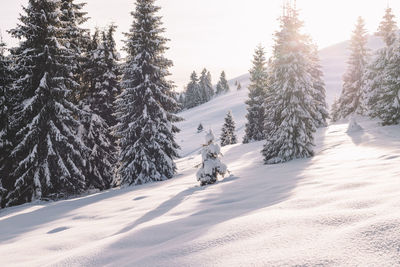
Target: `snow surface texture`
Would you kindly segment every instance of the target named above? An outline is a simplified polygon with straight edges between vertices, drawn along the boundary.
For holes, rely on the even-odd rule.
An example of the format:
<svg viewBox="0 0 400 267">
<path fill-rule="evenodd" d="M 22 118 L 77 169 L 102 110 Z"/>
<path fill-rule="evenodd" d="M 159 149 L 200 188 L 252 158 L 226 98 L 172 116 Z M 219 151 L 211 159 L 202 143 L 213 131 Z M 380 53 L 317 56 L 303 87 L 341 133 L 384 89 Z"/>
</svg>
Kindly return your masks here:
<svg viewBox="0 0 400 267">
<path fill-rule="evenodd" d="M 201 161 L 201 155 L 195 150 L 204 139 L 204 133 L 196 134 L 196 128 L 200 120 L 217 131 L 222 123 L 227 109 L 231 109 L 235 116 L 241 139 L 243 135 L 244 115 L 244 106 L 242 101 L 248 90 L 235 91 L 182 114 L 188 120 L 180 125 L 183 130 L 179 139 L 184 139 L 183 150 L 188 156 L 177 161 L 179 175 L 168 181 L 100 193 L 70 200 L 51 203 L 33 203 L 0 211 L 0 266 L 100 266 L 279 266 L 397 266 L 400 261 L 400 163 L 400 126 L 382 127 L 373 121 L 357 119 L 364 131 L 347 133 L 348 123 L 344 122 L 319 130 L 316 137 L 315 157 L 272 166 L 263 165 L 261 153 L 262 142 L 232 145 L 222 148 L 223 160 L 233 174 L 211 186 L 199 187 L 196 178 L 196 167 Z"/>
<path fill-rule="evenodd" d="M 178 175 L 171 180 L 129 188 L 112 190 L 69 200 L 49 203 L 41 202 L 0 210 L 0 266 L 229 266 L 398 266 L 400 262 L 400 126 L 381 127 L 374 121 L 356 118 L 364 131 L 347 132 L 348 122 L 343 121 L 318 131 L 316 135 L 315 157 L 271 166 L 264 165 L 261 153 L 263 142 L 231 145 L 222 148 L 222 160 L 233 174 L 210 186 L 200 187 L 196 179 L 197 166 L 201 161 L 200 149 L 204 139 L 204 132 L 197 134 L 197 125 L 202 122 L 206 131 L 213 128 L 215 136 L 219 136 L 226 112 L 231 109 L 235 119 L 239 141 L 243 139 L 246 109 L 244 103 L 248 93 L 246 75 L 237 80 L 243 84 L 243 90 L 237 92 L 231 80 L 231 92 L 193 109 L 180 113 L 187 120 L 178 124 L 183 131 L 176 137 L 182 148 L 182 158 L 177 161 Z"/>
</svg>

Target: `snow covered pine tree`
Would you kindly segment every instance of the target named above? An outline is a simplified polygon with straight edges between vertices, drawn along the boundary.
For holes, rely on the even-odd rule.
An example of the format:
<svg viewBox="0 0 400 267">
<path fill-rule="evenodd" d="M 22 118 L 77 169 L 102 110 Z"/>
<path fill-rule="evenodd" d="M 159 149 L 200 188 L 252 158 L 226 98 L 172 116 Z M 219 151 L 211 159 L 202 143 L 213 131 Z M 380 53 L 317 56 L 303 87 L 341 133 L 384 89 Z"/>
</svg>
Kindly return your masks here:
<svg viewBox="0 0 400 267">
<path fill-rule="evenodd" d="M 216 91 L 216 93 L 217 95 L 225 93 L 229 91 L 230 89 L 228 83 L 226 79 L 226 76 L 225 71 L 222 71 L 220 78 L 217 84 Z"/>
<path fill-rule="evenodd" d="M 201 187 L 202 186 L 215 183 L 218 179 L 218 175 L 224 176 L 227 171 L 227 166 L 219 160 L 219 156 L 221 155 L 220 150 L 220 146 L 214 142 L 215 137 L 211 129 L 205 137 L 206 144 L 204 145 L 201 153 L 202 157 L 202 161 L 201 166 L 197 173 L 197 179 L 200 183 Z"/>
<path fill-rule="evenodd" d="M 11 62 L 9 58 L 5 56 L 5 45 L 2 40 L 0 35 L 0 207 L 2 207 L 2 198 L 3 200 L 7 191 L 5 188 L 11 188 L 13 184 L 10 184 L 9 173 L 11 168 L 12 162 L 9 156 L 11 152 L 12 146 L 12 135 L 9 129 L 10 123 L 10 119 L 12 111 L 14 105 L 12 101 L 11 85 L 12 81 L 11 72 Z"/>
<path fill-rule="evenodd" d="M 305 158 L 313 156 L 313 146 L 315 127 L 313 116 L 315 113 L 315 104 L 314 100 L 310 94 L 313 88 L 310 64 L 308 42 L 309 37 L 300 33 L 300 30 L 303 24 L 298 17 L 298 12 L 295 8 L 288 6 L 285 13 L 281 18 L 281 29 L 274 35 L 276 36 L 269 78 L 271 79 L 269 96 L 266 100 L 266 104 L 271 112 L 272 116 L 266 116 L 267 120 L 265 125 L 269 127 L 267 141 L 262 152 L 264 156 L 264 163 L 269 164 L 281 163 L 298 158 Z"/>
<path fill-rule="evenodd" d="M 359 16 L 350 44 L 351 53 L 348 62 L 348 67 L 343 79 L 344 82 L 342 92 L 338 102 L 338 114 L 333 114 L 333 117 L 340 119 L 345 118 L 352 114 L 364 114 L 364 93 L 363 89 L 365 84 L 365 75 L 367 66 L 368 58 L 367 41 L 367 37 L 363 19 Z"/>
<path fill-rule="evenodd" d="M 245 126 L 245 135 L 242 143 L 248 143 L 254 141 L 259 141 L 264 139 L 264 130 L 265 110 L 264 106 L 266 93 L 267 89 L 267 70 L 266 65 L 264 47 L 258 46 L 255 51 L 253 62 L 253 66 L 250 72 L 250 78 L 249 93 L 248 98 L 246 101 L 247 108 L 247 112 L 246 116 L 247 122 Z"/>
<path fill-rule="evenodd" d="M 197 131 L 198 133 L 202 132 L 204 128 L 202 124 L 200 123 L 198 126 Z"/>
<path fill-rule="evenodd" d="M 235 123 L 233 119 L 233 116 L 231 111 L 229 111 L 226 116 L 225 118 L 225 122 L 222 128 L 221 135 L 221 139 L 220 137 L 221 142 L 221 146 L 231 145 L 232 144 L 236 144 L 237 142 L 237 138 L 235 132 Z"/>
<path fill-rule="evenodd" d="M 211 75 L 209 71 L 206 71 L 208 70 L 204 68 L 201 74 L 199 81 L 199 85 L 202 96 L 202 103 L 205 103 L 211 100 L 214 95 L 214 91 L 212 86 Z"/>
<path fill-rule="evenodd" d="M 398 124 L 400 120 L 400 42 L 396 24 L 391 8 L 387 8 L 383 20 L 380 25 L 377 35 L 382 37 L 386 46 L 377 51 L 374 59 L 370 65 L 366 74 L 367 80 L 365 87 L 367 102 L 369 109 L 369 115 L 373 117 L 377 117 L 381 119 L 384 125 Z"/>
<path fill-rule="evenodd" d="M 203 103 L 203 95 L 200 87 L 199 82 L 197 75 L 195 71 L 193 71 L 190 78 L 190 82 L 188 84 L 186 89 L 185 100 L 185 108 L 189 109 L 197 106 Z"/>
<path fill-rule="evenodd" d="M 174 135 L 180 130 L 172 124 L 181 120 L 175 113 L 179 106 L 175 99 L 172 90 L 173 84 L 165 79 L 169 74 L 168 67 L 172 66 L 172 62 L 164 57 L 167 39 L 160 35 L 165 31 L 162 27 L 161 17 L 156 14 L 161 7 L 155 6 L 155 0 L 136 0 L 136 10 L 132 13 L 134 20 L 130 32 L 126 34 L 128 39 L 126 43 L 127 61 L 124 66 L 122 86 L 123 90 L 117 100 L 117 118 L 119 122 L 116 127 L 116 132 L 120 139 L 120 167 L 119 172 L 121 185 L 136 185 L 156 181 L 160 181 L 172 178 L 176 171 L 174 159 L 178 157 L 178 147 Z"/>
<path fill-rule="evenodd" d="M 12 157 L 18 164 L 11 174 L 14 180 L 14 187 L 7 196 L 7 206 L 19 204 L 31 201 L 35 199 L 51 198 L 80 193 L 85 189 L 86 180 L 83 171 L 85 163 L 85 156 L 89 151 L 75 131 L 82 125 L 75 118 L 81 115 L 81 110 L 68 100 L 71 90 L 68 85 L 75 84 L 74 77 L 70 75 L 74 67 L 67 64 L 68 59 L 75 56 L 74 52 L 63 45 L 63 41 L 58 38 L 63 35 L 62 25 L 58 16 L 60 12 L 60 1 L 54 0 L 29 0 L 28 6 L 24 8 L 25 14 L 20 16 L 20 23 L 17 28 L 11 31 L 12 35 L 22 40 L 19 46 L 12 51 L 18 76 L 14 86 L 21 98 L 14 123 L 18 126 L 17 139 L 16 145 L 11 154 Z"/>
<path fill-rule="evenodd" d="M 88 86 L 82 97 L 81 102 L 82 108 L 86 113 L 82 119 L 84 126 L 82 133 L 84 142 L 91 150 L 86 170 L 87 182 L 87 186 L 97 188 L 103 190 L 110 187 L 114 179 L 114 168 L 116 163 L 116 159 L 115 155 L 117 151 L 115 141 L 111 131 L 111 126 L 115 125 L 116 121 L 114 117 L 114 103 L 116 94 L 119 92 L 118 83 L 118 68 L 116 60 L 118 59 L 115 49 L 113 37 L 115 26 L 111 26 L 107 32 L 102 32 L 100 37 L 97 29 L 87 52 L 88 56 L 85 74 L 85 78 L 88 82 Z"/>
</svg>

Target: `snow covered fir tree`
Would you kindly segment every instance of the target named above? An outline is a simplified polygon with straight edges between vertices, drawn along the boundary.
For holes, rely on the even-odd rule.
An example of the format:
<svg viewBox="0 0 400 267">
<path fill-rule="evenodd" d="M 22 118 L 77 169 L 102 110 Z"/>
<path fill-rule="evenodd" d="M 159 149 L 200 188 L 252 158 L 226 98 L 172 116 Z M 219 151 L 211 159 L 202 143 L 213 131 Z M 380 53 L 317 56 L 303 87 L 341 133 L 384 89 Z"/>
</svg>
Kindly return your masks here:
<svg viewBox="0 0 400 267">
<path fill-rule="evenodd" d="M 235 124 L 232 113 L 230 110 L 226 115 L 224 124 L 221 131 L 221 136 L 220 138 L 221 146 L 232 145 L 230 144 L 235 144 L 237 143 L 237 139 L 235 131 Z"/>
<path fill-rule="evenodd" d="M 197 106 L 203 103 L 203 95 L 201 91 L 201 86 L 200 88 L 198 77 L 195 71 L 193 71 L 190 77 L 190 81 L 187 86 L 186 88 L 185 99 L 185 108 L 189 109 Z"/>
<path fill-rule="evenodd" d="M 212 85 L 211 74 L 205 67 L 201 73 L 201 75 L 199 79 L 195 71 L 193 71 L 190 77 L 190 81 L 187 85 L 184 92 L 179 95 L 179 101 L 183 106 L 183 108 L 188 109 L 198 106 L 205 103 L 209 101 L 214 97 L 215 93 Z"/>
<path fill-rule="evenodd" d="M 318 53 L 318 49 L 316 45 L 310 44 L 309 47 L 310 53 L 309 57 L 310 63 L 310 69 L 309 71 L 311 75 L 312 83 L 312 89 L 310 92 L 310 94 L 313 99 L 315 107 L 315 112 L 316 113 L 312 114 L 315 126 L 318 128 L 327 126 L 327 120 L 330 116 L 327 108 L 325 83 L 323 77 L 322 67 L 321 67 L 319 58 Z"/>
<path fill-rule="evenodd" d="M 269 76 L 269 92 L 265 104 L 272 113 L 266 116 L 266 142 L 262 152 L 265 164 L 272 164 L 285 162 L 293 159 L 310 157 L 314 155 L 313 151 L 315 126 L 313 116 L 316 112 L 315 106 L 315 102 L 312 96 L 314 89 L 312 75 L 310 72 L 312 63 L 309 57 L 310 46 L 309 41 L 309 37 L 300 32 L 303 23 L 299 20 L 298 12 L 293 6 L 287 6 L 284 14 L 280 19 L 280 29 L 275 35 L 275 42 Z"/>
<path fill-rule="evenodd" d="M 384 125 L 398 124 L 400 120 L 400 71 L 399 67 L 400 61 L 400 49 L 398 29 L 391 8 L 387 8 L 384 16 L 378 30 L 377 35 L 383 39 L 385 46 L 376 52 L 372 61 L 369 65 L 366 74 L 365 92 L 366 98 L 366 104 L 369 116 L 376 117 L 381 119 Z"/>
<path fill-rule="evenodd" d="M 202 123 L 200 123 L 197 128 L 197 132 L 199 133 L 203 131 L 204 127 L 203 127 Z"/>
<path fill-rule="evenodd" d="M 114 116 L 114 104 L 115 98 L 120 91 L 119 86 L 119 75 L 118 56 L 116 50 L 114 38 L 115 26 L 111 25 L 108 29 L 100 34 L 96 31 L 88 48 L 87 54 L 87 58 L 84 77 L 87 82 L 87 87 L 83 93 L 81 99 L 82 109 L 86 112 L 82 119 L 84 126 L 82 133 L 84 142 L 91 150 L 86 170 L 87 184 L 96 188 L 103 189 L 109 188 L 113 182 L 116 160 L 116 152 L 117 152 L 115 140 L 112 134 L 111 127 L 116 124 L 116 120 Z"/>
<path fill-rule="evenodd" d="M 12 163 L 9 157 L 12 147 L 12 135 L 9 129 L 10 127 L 10 120 L 12 113 L 13 106 L 12 99 L 11 85 L 12 81 L 11 66 L 11 60 L 5 54 L 5 42 L 4 44 L 0 35 L 0 207 L 1 209 L 2 200 L 5 196 L 7 191 L 6 191 L 5 187 L 10 188 L 10 186 L 5 184 L 9 181 L 8 176 L 9 178 L 10 167 Z"/>
<path fill-rule="evenodd" d="M 124 65 L 122 84 L 122 91 L 117 100 L 117 118 L 119 122 L 116 126 L 116 134 L 120 138 L 119 177 L 120 185 L 137 185 L 155 181 L 160 181 L 172 178 L 177 170 L 173 159 L 178 158 L 178 151 L 179 147 L 175 140 L 175 135 L 179 130 L 173 123 L 180 121 L 179 117 L 174 114 L 179 107 L 174 97 L 173 84 L 166 79 L 169 74 L 168 68 L 172 66 L 172 62 L 164 57 L 167 39 L 161 35 L 165 30 L 162 26 L 161 18 L 157 14 L 160 8 L 156 6 L 154 0 L 137 0 L 135 11 L 131 13 L 134 19 L 130 32 L 126 34 L 127 39 L 126 43 L 127 61 Z"/>
<path fill-rule="evenodd" d="M 14 37 L 21 39 L 20 45 L 12 51 L 15 62 L 15 73 L 18 75 L 13 87 L 18 93 L 19 99 L 12 125 L 16 134 L 16 142 L 11 154 L 12 159 L 19 164 L 10 174 L 13 184 L 13 188 L 6 188 L 9 192 L 6 198 L 6 206 L 24 203 L 37 199 L 52 198 L 81 193 L 86 187 L 86 179 L 84 174 L 85 162 L 89 151 L 77 134 L 77 129 L 82 126 L 76 117 L 82 115 L 82 111 L 67 99 L 77 81 L 70 74 L 74 67 L 69 59 L 75 56 L 74 51 L 65 46 L 60 45 L 69 41 L 58 37 L 63 36 L 63 25 L 59 19 L 60 1 L 48 0 L 38 1 L 30 0 L 27 7 L 23 9 L 25 14 L 21 15 L 18 27 L 11 31 Z"/>
<path fill-rule="evenodd" d="M 219 95 L 227 92 L 231 89 L 230 88 L 227 81 L 225 71 L 222 71 L 218 82 L 216 88 L 216 94 Z"/>
<path fill-rule="evenodd" d="M 205 68 L 204 68 L 201 73 L 201 75 L 199 79 L 199 85 L 202 96 L 202 103 L 205 103 L 209 101 L 213 98 L 215 93 L 213 88 L 212 83 L 211 73 Z"/>
<path fill-rule="evenodd" d="M 247 121 L 245 129 L 245 135 L 242 143 L 247 143 L 255 141 L 259 141 L 264 139 L 264 134 L 265 106 L 265 99 L 267 90 L 267 69 L 264 49 L 262 46 L 258 46 L 255 51 L 253 62 L 253 66 L 250 72 L 250 78 L 249 93 L 248 100 L 246 100 L 247 109 L 247 113 L 246 117 Z"/>
<path fill-rule="evenodd" d="M 197 173 L 197 179 L 200 183 L 201 187 L 208 184 L 214 184 L 217 180 L 219 175 L 224 176 L 227 171 L 227 166 L 221 162 L 220 158 L 221 154 L 219 145 L 215 143 L 215 137 L 212 130 L 206 133 L 205 139 L 206 143 L 203 146 L 201 153 L 202 162 L 199 169 Z"/>
<path fill-rule="evenodd" d="M 350 42 L 350 47 L 351 53 L 347 63 L 348 63 L 348 67 L 343 77 L 343 86 L 341 95 L 338 101 L 338 108 L 337 110 L 338 114 L 333 114 L 333 117 L 340 119 L 345 118 L 352 114 L 364 114 L 365 107 L 364 102 L 365 98 L 364 89 L 366 79 L 365 75 L 367 68 L 368 59 L 367 38 L 364 20 L 360 17 L 359 17 Z"/>
</svg>

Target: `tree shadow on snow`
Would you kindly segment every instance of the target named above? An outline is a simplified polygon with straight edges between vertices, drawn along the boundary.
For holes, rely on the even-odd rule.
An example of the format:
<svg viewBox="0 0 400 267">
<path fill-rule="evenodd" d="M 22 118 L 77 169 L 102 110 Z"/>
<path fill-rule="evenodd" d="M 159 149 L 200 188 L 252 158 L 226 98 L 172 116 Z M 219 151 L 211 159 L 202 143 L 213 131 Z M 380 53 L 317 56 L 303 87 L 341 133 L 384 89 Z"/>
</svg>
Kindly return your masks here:
<svg viewBox="0 0 400 267">
<path fill-rule="evenodd" d="M 284 164 L 270 165 L 263 165 L 261 161 L 252 163 L 252 165 L 246 167 L 246 173 L 237 172 L 233 175 L 224 179 L 216 184 L 204 187 L 193 187 L 182 191 L 162 203 L 158 207 L 144 215 L 119 231 L 115 235 L 124 234 L 109 246 L 113 255 L 108 254 L 98 262 L 112 262 L 123 256 L 119 251 L 128 249 L 133 253 L 137 264 L 150 264 L 154 258 L 170 259 L 176 257 L 181 257 L 207 249 L 212 249 L 213 244 L 194 246 L 191 241 L 198 239 L 210 229 L 221 223 L 252 213 L 258 210 L 270 207 L 288 199 L 297 185 L 304 177 L 302 173 L 313 163 L 313 158 L 296 160 Z M 195 192 L 197 197 L 193 199 L 195 207 L 189 210 L 185 209 L 184 213 L 171 214 L 167 220 L 158 220 L 149 225 L 141 225 L 162 216 L 177 206 Z M 243 158 L 249 157 L 251 153 L 260 153 L 258 144 L 254 150 L 247 153 L 241 153 L 243 146 L 234 146 L 225 154 L 231 164 L 240 163 Z M 214 187 L 212 192 L 208 191 L 210 187 Z M 154 249 L 155 253 L 148 253 Z M 236 238 L 242 238 L 238 234 Z"/>
</svg>

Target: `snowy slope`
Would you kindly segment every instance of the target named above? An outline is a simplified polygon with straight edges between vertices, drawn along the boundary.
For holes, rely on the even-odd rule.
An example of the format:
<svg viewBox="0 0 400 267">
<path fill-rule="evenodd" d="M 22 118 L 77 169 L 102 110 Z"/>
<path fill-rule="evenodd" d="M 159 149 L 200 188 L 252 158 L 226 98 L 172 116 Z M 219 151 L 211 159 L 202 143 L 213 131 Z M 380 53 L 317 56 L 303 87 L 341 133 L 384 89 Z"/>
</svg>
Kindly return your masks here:
<svg viewBox="0 0 400 267">
<path fill-rule="evenodd" d="M 212 186 L 199 187 L 195 178 L 196 166 L 201 160 L 196 150 L 203 141 L 203 134 L 196 134 L 197 124 L 202 121 L 206 129 L 212 127 L 218 136 L 226 112 L 231 109 L 236 119 L 240 141 L 243 135 L 246 89 L 238 92 L 233 88 L 231 92 L 210 102 L 181 114 L 186 120 L 179 125 L 183 131 L 178 135 L 183 157 L 177 161 L 179 174 L 169 181 L 118 190 L 113 190 L 70 200 L 51 203 L 35 203 L 0 211 L 0 266 L 252 266 L 394 266 L 400 264 L 400 131 L 400 127 L 379 127 L 376 122 L 365 120 L 358 121 L 363 130 L 346 133 L 348 127 L 347 122 L 319 130 L 316 136 L 315 158 L 294 161 L 284 164 L 269 166 L 263 165 L 260 153 L 262 142 L 244 145 L 240 144 L 224 147 L 222 151 L 225 156 L 223 160 L 233 174 Z"/>
<path fill-rule="evenodd" d="M 340 43 L 321 49 L 319 53 L 320 60 L 322 68 L 324 75 L 324 80 L 326 84 L 326 100 L 329 106 L 333 103 L 334 99 L 339 97 L 342 89 L 342 77 L 345 72 L 347 62 L 350 52 L 348 49 L 349 47 L 349 41 L 345 41 Z M 370 50 L 371 54 L 375 51 L 383 46 L 383 42 L 378 36 L 370 35 L 368 39 L 368 47 Z M 249 84 L 249 73 L 232 80 L 237 80 L 242 81 L 242 83 Z"/>
</svg>

